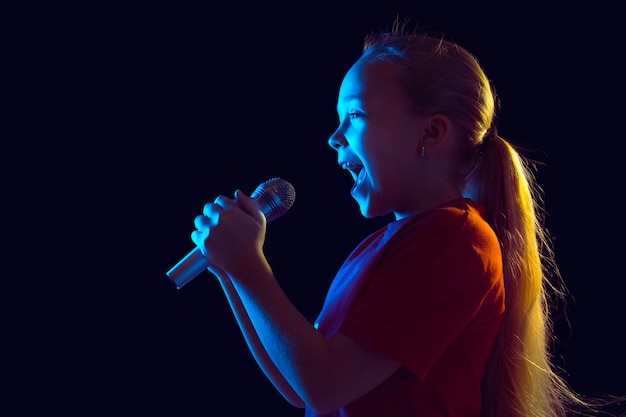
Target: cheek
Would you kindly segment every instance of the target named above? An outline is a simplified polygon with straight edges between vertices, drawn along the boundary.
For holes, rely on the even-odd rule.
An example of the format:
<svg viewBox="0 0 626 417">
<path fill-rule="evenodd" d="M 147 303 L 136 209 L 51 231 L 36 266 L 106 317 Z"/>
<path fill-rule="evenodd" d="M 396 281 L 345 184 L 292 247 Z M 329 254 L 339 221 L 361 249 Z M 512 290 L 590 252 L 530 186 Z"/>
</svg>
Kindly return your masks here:
<svg viewBox="0 0 626 417">
<path fill-rule="evenodd" d="M 374 189 L 378 189 L 380 191 L 389 187 L 390 183 L 397 181 L 397 161 L 384 157 L 381 155 L 377 155 L 377 157 L 368 159 L 365 163 L 367 176 L 367 180 Z"/>
<path fill-rule="evenodd" d="M 418 155 L 416 142 L 411 134 L 404 129 L 386 129 L 382 130 L 370 129 L 362 138 L 360 142 L 354 146 L 354 149 L 359 156 L 366 167 L 369 174 L 377 179 L 382 175 L 387 176 L 393 176 L 395 172 L 406 170 L 407 165 L 411 165 Z"/>
</svg>

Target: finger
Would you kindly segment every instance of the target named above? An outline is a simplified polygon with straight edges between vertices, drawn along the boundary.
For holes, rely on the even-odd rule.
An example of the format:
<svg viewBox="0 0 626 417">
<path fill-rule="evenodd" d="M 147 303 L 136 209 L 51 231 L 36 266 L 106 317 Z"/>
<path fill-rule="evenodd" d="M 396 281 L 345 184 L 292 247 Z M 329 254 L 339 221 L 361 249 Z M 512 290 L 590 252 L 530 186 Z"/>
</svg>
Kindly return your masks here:
<svg viewBox="0 0 626 417">
<path fill-rule="evenodd" d="M 196 230 L 191 233 L 191 239 L 194 243 L 197 246 L 203 250 L 203 255 L 204 253 L 204 246 L 203 244 L 204 234 L 202 231 Z"/>
<path fill-rule="evenodd" d="M 231 199 L 223 195 L 219 195 L 214 201 L 214 204 L 222 208 L 223 209 L 227 209 L 231 208 L 237 204 Z"/>
<path fill-rule="evenodd" d="M 207 234 L 208 236 L 208 231 L 206 234 L 201 231 L 197 230 L 191 233 L 191 238 L 194 243 L 200 250 L 203 256 L 207 257 L 210 255 L 209 254 L 205 246 L 205 241 Z"/>
<path fill-rule="evenodd" d="M 220 205 L 213 203 L 206 203 L 204 207 L 203 208 L 203 215 L 209 218 L 218 217 L 219 215 L 223 210 L 223 209 Z"/>
<path fill-rule="evenodd" d="M 194 225 L 197 229 L 202 230 L 208 228 L 210 225 L 210 220 L 207 216 L 203 215 L 198 215 L 194 220 Z"/>
<path fill-rule="evenodd" d="M 240 190 L 235 191 L 235 197 L 237 202 L 242 208 L 246 212 L 254 218 L 260 223 L 262 223 L 266 220 L 264 215 L 262 212 L 258 201 L 248 196 Z"/>
</svg>

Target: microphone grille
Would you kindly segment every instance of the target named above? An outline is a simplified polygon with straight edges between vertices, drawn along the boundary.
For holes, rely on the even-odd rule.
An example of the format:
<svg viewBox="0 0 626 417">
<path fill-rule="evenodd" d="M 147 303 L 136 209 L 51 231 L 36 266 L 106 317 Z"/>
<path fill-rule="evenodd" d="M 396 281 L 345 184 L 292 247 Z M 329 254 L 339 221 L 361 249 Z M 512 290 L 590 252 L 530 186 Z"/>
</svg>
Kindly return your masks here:
<svg viewBox="0 0 626 417">
<path fill-rule="evenodd" d="M 289 182 L 281 178 L 275 177 L 259 185 L 256 190 L 252 193 L 251 197 L 257 199 L 268 222 L 269 222 L 285 214 L 291 207 L 295 200 L 295 189 Z"/>
</svg>

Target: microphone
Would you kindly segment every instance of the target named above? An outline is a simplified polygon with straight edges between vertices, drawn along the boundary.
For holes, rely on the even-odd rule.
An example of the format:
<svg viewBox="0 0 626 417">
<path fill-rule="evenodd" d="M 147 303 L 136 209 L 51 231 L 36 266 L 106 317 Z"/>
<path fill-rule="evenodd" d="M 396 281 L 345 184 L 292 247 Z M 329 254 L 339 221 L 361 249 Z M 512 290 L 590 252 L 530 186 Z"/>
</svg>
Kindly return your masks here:
<svg viewBox="0 0 626 417">
<path fill-rule="evenodd" d="M 251 195 L 250 197 L 256 199 L 268 223 L 269 222 L 284 215 L 293 204 L 295 200 L 295 191 L 293 186 L 286 180 L 277 177 L 269 180 L 259 185 Z M 179 290 L 203 271 L 207 269 L 210 263 L 201 251 L 197 246 L 166 273 Z"/>
</svg>

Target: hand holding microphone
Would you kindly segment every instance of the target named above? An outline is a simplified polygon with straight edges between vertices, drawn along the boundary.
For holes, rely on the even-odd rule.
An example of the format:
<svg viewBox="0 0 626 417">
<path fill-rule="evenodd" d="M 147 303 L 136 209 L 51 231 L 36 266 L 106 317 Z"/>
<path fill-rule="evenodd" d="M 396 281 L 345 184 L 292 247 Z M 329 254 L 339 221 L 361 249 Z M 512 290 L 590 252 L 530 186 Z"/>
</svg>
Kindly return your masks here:
<svg viewBox="0 0 626 417">
<path fill-rule="evenodd" d="M 292 185 L 288 182 L 280 178 L 273 178 L 259 185 L 250 197 L 257 201 L 268 223 L 273 220 L 284 215 L 293 204 L 295 200 L 295 191 Z M 180 289 L 203 271 L 210 266 L 210 262 L 202 253 L 200 248 L 196 247 L 167 272 L 167 274 L 171 281 Z"/>
</svg>

